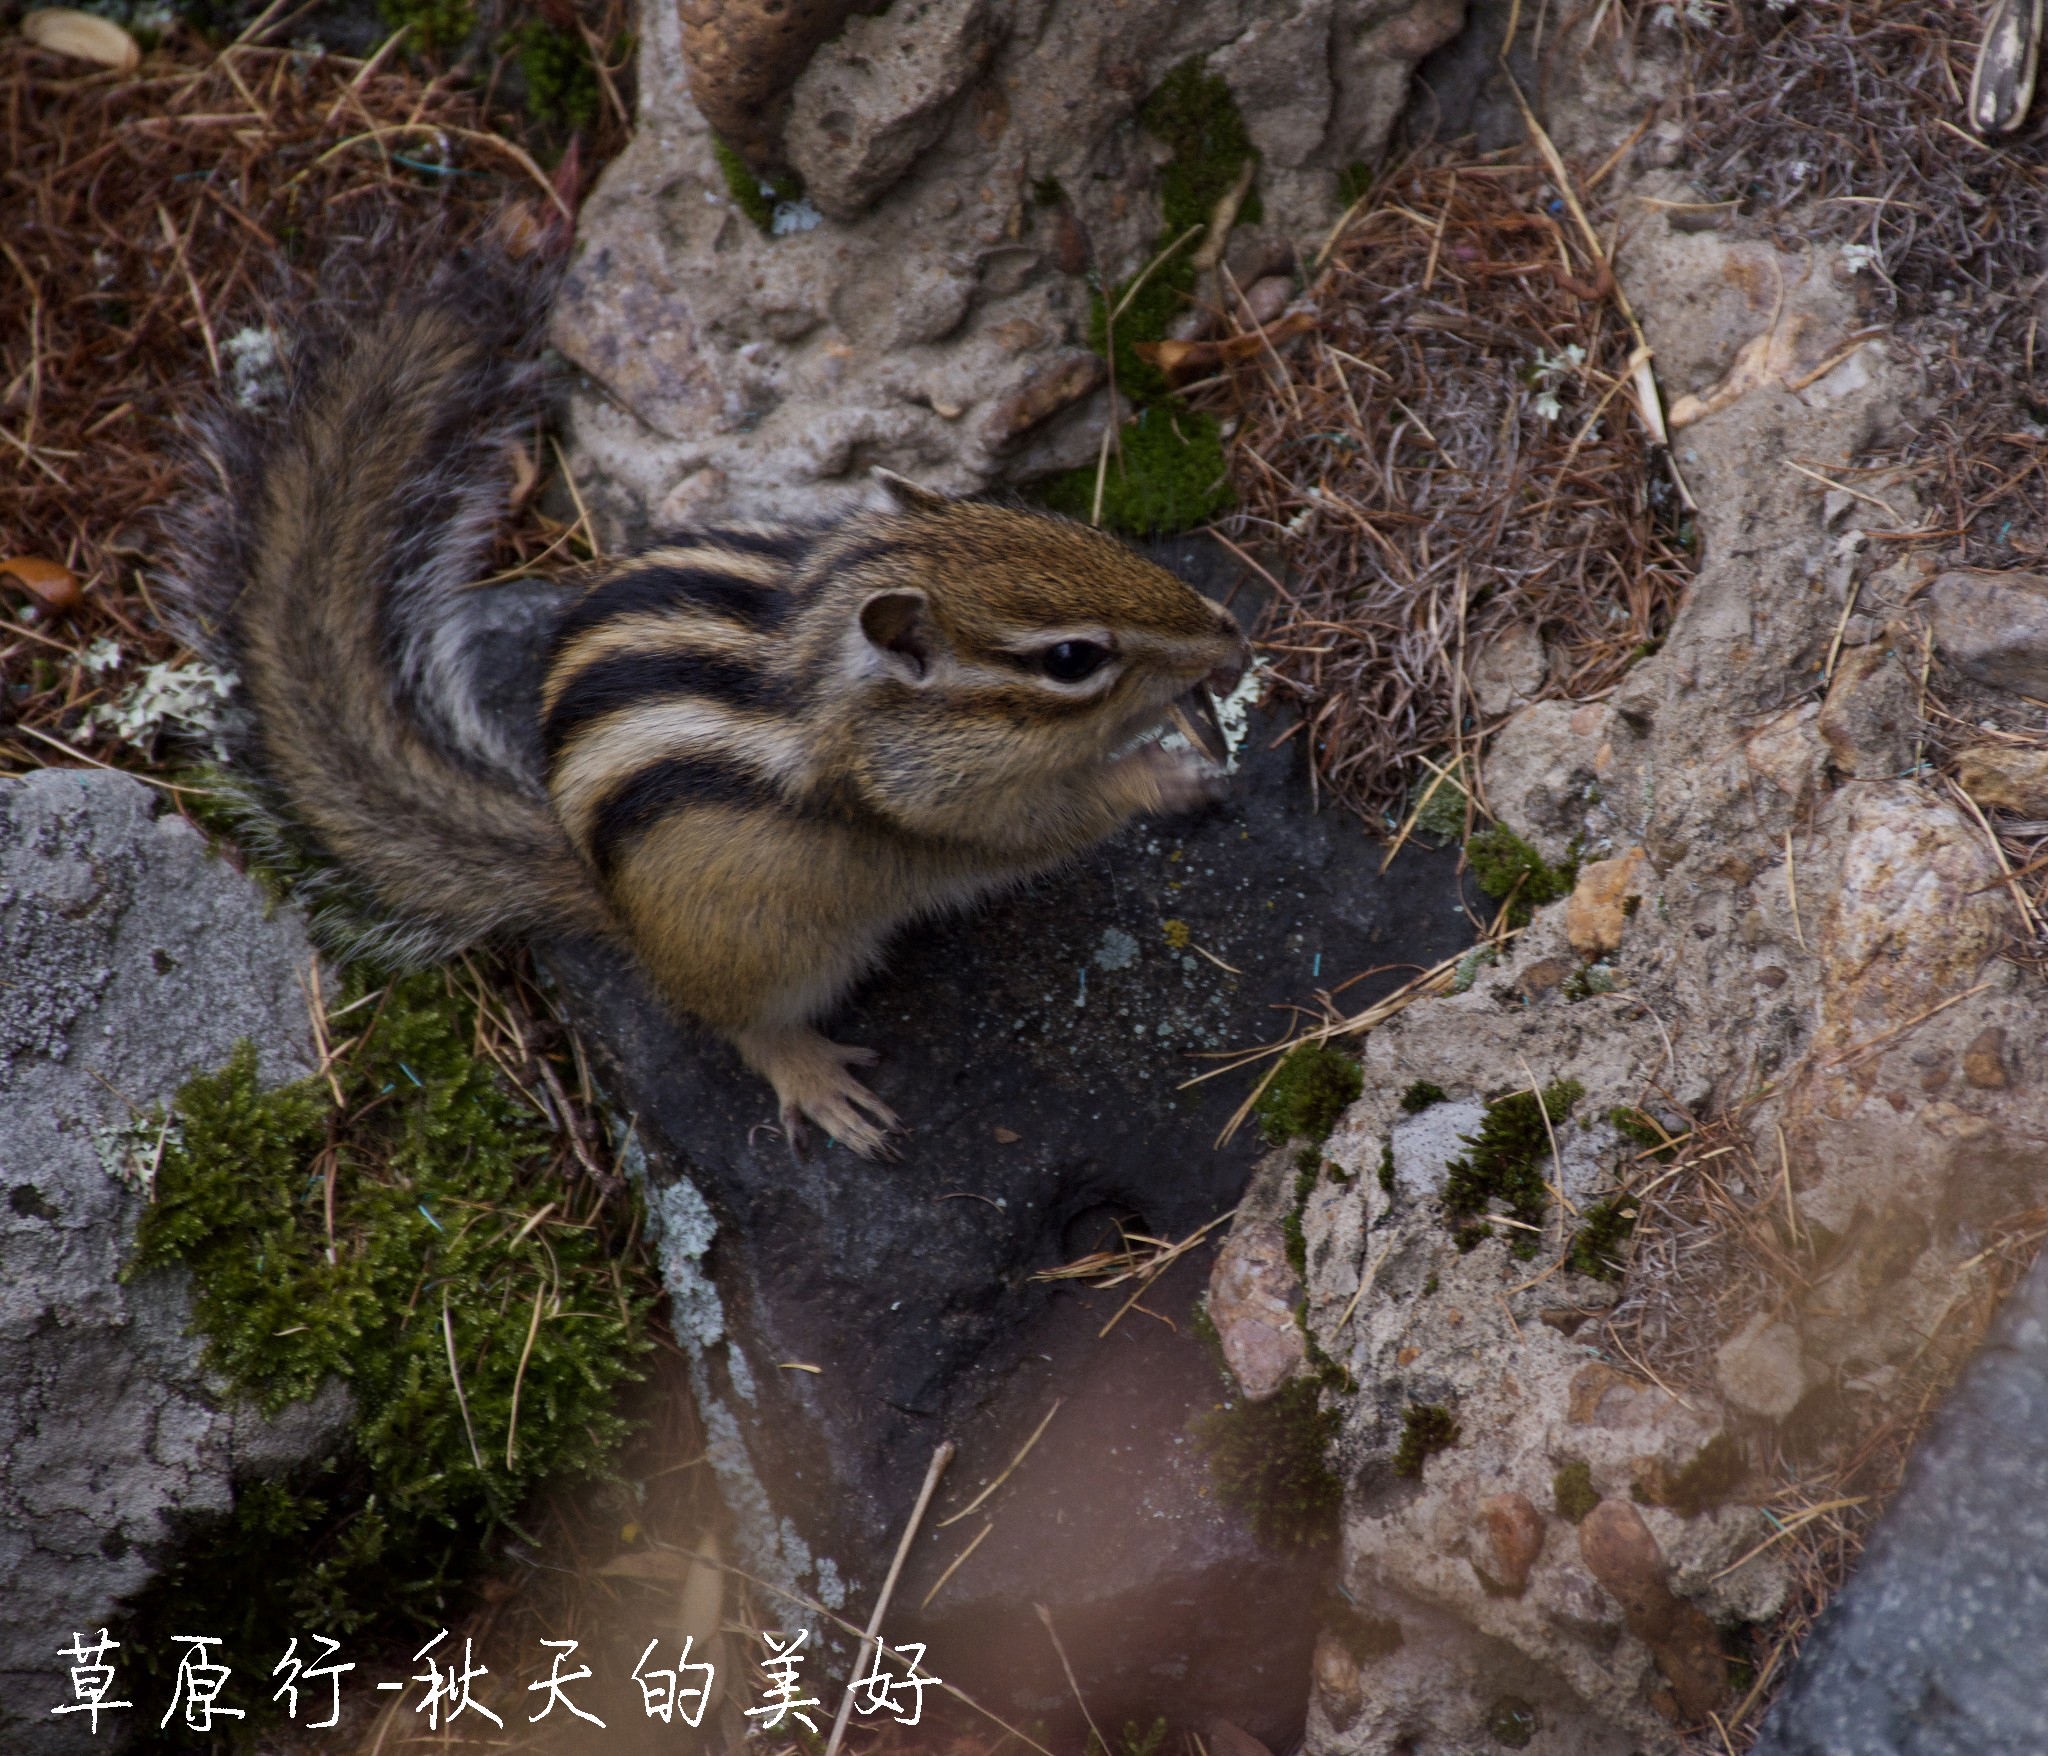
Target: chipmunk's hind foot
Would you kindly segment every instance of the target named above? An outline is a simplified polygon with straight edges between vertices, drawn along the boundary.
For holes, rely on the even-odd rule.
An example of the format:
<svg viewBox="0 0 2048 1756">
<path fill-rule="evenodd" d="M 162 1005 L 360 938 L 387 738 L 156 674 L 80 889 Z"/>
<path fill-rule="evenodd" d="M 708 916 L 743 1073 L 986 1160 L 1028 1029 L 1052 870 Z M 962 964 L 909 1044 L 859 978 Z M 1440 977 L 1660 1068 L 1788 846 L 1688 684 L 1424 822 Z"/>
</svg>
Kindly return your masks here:
<svg viewBox="0 0 2048 1756">
<path fill-rule="evenodd" d="M 895 1113 L 851 1074 L 850 1067 L 875 1063 L 878 1057 L 871 1048 L 836 1044 L 809 1028 L 748 1032 L 737 1039 L 742 1055 L 775 1087 L 782 1123 L 794 1153 L 802 1157 L 807 1146 L 806 1120 L 863 1158 L 893 1159 L 899 1156 L 888 1138 L 902 1127 Z"/>
</svg>

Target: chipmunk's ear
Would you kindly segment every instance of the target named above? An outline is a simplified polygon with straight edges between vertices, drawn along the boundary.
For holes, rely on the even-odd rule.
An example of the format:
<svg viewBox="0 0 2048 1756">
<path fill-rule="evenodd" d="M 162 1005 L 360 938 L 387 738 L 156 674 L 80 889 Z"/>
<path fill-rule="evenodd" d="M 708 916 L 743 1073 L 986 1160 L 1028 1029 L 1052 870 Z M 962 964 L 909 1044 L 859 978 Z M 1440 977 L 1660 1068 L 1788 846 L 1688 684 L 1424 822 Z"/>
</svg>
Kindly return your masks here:
<svg viewBox="0 0 2048 1756">
<path fill-rule="evenodd" d="M 871 477 L 897 509 L 903 511 L 935 510 L 950 504 L 949 497 L 935 490 L 918 484 L 895 472 L 879 466 L 871 468 Z"/>
<path fill-rule="evenodd" d="M 931 673 L 936 636 L 932 627 L 926 593 L 912 589 L 893 589 L 875 593 L 862 603 L 858 618 L 874 668 L 913 683 L 923 683 Z"/>
</svg>

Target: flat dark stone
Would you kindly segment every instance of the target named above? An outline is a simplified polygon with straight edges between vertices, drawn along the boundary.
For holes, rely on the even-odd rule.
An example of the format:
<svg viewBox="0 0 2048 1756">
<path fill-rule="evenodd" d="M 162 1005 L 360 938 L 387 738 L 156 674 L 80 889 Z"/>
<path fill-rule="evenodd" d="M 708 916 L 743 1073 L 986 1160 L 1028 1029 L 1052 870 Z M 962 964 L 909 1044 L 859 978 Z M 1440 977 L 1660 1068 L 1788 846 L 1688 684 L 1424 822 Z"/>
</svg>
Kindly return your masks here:
<svg viewBox="0 0 2048 1756">
<path fill-rule="evenodd" d="M 703 1266 L 715 1287 L 727 1345 L 703 1349 L 700 1391 L 731 1414 L 773 1523 L 801 1536 L 779 1555 L 785 1571 L 828 1556 L 863 1618 L 937 1443 L 962 1445 L 933 1517 L 948 1517 L 1002 1469 L 1058 1397 L 1066 1401 L 1025 1464 L 986 1504 L 995 1527 L 920 1618 L 915 1609 L 985 1517 L 925 1533 L 898 1595 L 891 1635 L 928 1641 L 931 1667 L 1007 1714 L 1060 1715 L 1073 1701 L 1034 1605 L 1047 1605 L 1098 1720 L 1171 1709 L 1182 1723 L 1217 1712 L 1284 1746 L 1301 1722 L 1322 1557 L 1267 1553 L 1214 1498 L 1188 1427 L 1224 1390 L 1213 1357 L 1186 1322 L 1210 1262 L 1208 1245 L 1102 1338 L 1096 1333 L 1127 1296 L 1032 1282 L 1031 1275 L 1115 1242 L 1115 1222 L 1175 1240 L 1232 1208 L 1262 1147 L 1249 1126 L 1225 1149 L 1214 1143 L 1257 1075 L 1238 1072 L 1184 1090 L 1208 1054 L 1279 1037 L 1292 1007 L 1375 966 L 1400 966 L 1343 990 L 1350 1009 L 1471 941 L 1452 854 L 1413 849 L 1379 877 L 1382 849 L 1346 811 L 1313 809 L 1300 747 L 1285 717 L 1257 715 L 1232 801 L 1201 818 L 1138 825 L 1071 867 L 958 917 L 904 932 L 888 964 L 826 1028 L 835 1039 L 880 1049 L 869 1083 L 910 1123 L 899 1164 L 869 1164 L 834 1146 L 798 1164 L 775 1129 L 772 1096 L 725 1045 L 669 1012 L 622 957 L 602 947 L 556 945 L 545 954 L 618 1109 L 633 1117 L 655 1192 L 686 1176 L 718 1226 Z"/>
<path fill-rule="evenodd" d="M 2048 1258 L 2043 1258 L 2010 1296 L 1985 1343 L 1912 1455 L 1904 1485 L 1882 1518 L 1855 1573 L 1822 1617 L 1766 1721 L 1753 1756 L 2037 1756 L 2048 1749 Z"/>
</svg>

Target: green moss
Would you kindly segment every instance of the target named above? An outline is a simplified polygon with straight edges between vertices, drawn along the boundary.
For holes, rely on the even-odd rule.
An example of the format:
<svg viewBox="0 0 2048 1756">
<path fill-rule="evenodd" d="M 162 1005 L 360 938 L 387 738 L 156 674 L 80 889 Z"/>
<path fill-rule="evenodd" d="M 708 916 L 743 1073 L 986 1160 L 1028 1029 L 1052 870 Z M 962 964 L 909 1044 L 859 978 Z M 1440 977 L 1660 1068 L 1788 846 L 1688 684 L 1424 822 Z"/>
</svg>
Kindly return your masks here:
<svg viewBox="0 0 2048 1756">
<path fill-rule="evenodd" d="M 1443 776 L 1426 770 L 1413 789 L 1414 832 L 1439 845 L 1457 841 L 1463 837 L 1466 829 L 1467 795 L 1461 777 L 1461 763 L 1454 758 Z"/>
<path fill-rule="evenodd" d="M 734 204 L 764 233 L 772 235 L 774 215 L 778 206 L 802 199 L 802 182 L 791 172 L 771 178 L 764 178 L 751 167 L 738 151 L 721 138 L 713 136 L 712 143 L 714 155 Z"/>
<path fill-rule="evenodd" d="M 1390 1197 L 1394 1196 L 1396 1185 L 1396 1169 L 1393 1151 L 1390 1141 L 1383 1143 L 1377 1174 L 1379 1184 L 1383 1192 Z"/>
<path fill-rule="evenodd" d="M 1297 1169 L 1292 1201 L 1282 1221 L 1282 1230 L 1286 1257 L 1298 1276 L 1307 1279 L 1306 1247 L 1302 1218 L 1306 1202 L 1317 1180 L 1320 1166 L 1320 1155 L 1315 1147 L 1306 1147 L 1296 1158 Z"/>
<path fill-rule="evenodd" d="M 1455 1445 L 1461 1437 L 1460 1425 L 1447 1409 L 1437 1405 L 1413 1404 L 1404 1411 L 1402 1436 L 1394 1456 L 1393 1468 L 1395 1476 L 1420 1479 L 1427 1458 Z"/>
<path fill-rule="evenodd" d="M 1301 1549 L 1324 1543 L 1335 1535 L 1342 1486 L 1327 1465 L 1327 1451 L 1338 1430 L 1338 1414 L 1320 1407 L 1320 1386 L 1312 1379 L 1297 1379 L 1263 1402 L 1233 1404 L 1197 1417 L 1195 1435 L 1207 1458 L 1218 1499 L 1245 1514 L 1258 1541 L 1274 1549 Z"/>
<path fill-rule="evenodd" d="M 1582 1224 L 1574 1235 L 1564 1261 L 1569 1271 L 1605 1281 L 1619 1280 L 1624 1266 L 1620 1251 L 1636 1224 L 1637 1210 L 1630 1197 L 1617 1196 L 1588 1205 L 1582 1212 Z"/>
<path fill-rule="evenodd" d="M 525 85 L 527 113 L 540 122 L 559 131 L 588 131 L 595 126 L 600 112 L 601 88 L 583 40 L 577 35 L 534 17 L 518 26 L 502 39 L 502 51 L 513 55 Z"/>
<path fill-rule="evenodd" d="M 231 1514 L 183 1545 L 180 1562 L 138 1607 L 139 1627 L 187 1621 L 235 1641 L 295 1625 L 346 1633 L 378 1620 L 439 1616 L 488 1543 L 541 1481 L 600 1472 L 623 1433 L 613 1392 L 635 1374 L 648 1298 L 627 1283 L 592 1226 L 569 1222 L 548 1136 L 471 1052 L 474 1012 L 432 972 L 400 979 L 349 1022 L 368 1038 L 335 1067 L 345 1104 L 338 1113 L 324 1081 L 261 1090 L 252 1048 L 186 1085 L 176 1101 L 129 1274 L 186 1269 L 207 1365 L 268 1414 L 338 1381 L 353 1401 L 352 1423 L 335 1452 L 288 1477 L 246 1487 Z M 551 1201 L 553 1218 L 528 1224 Z"/>
<path fill-rule="evenodd" d="M 1526 925 L 1534 910 L 1569 895 L 1578 874 L 1576 857 L 1557 868 L 1547 864 L 1534 848 L 1503 826 L 1474 834 L 1466 844 L 1466 857 L 1482 892 L 1497 901 L 1509 900 L 1509 925 Z"/>
<path fill-rule="evenodd" d="M 1453 995 L 1468 992 L 1476 980 L 1480 970 L 1497 962 L 1498 955 L 1493 945 L 1489 943 L 1475 946 L 1462 955 L 1454 968 L 1450 991 Z"/>
<path fill-rule="evenodd" d="M 1113 451 L 1105 471 L 1101 521 L 1106 527 L 1134 535 L 1163 534 L 1185 529 L 1214 517 L 1233 504 L 1219 426 L 1213 415 L 1179 407 L 1176 402 L 1162 399 L 1141 409 L 1136 420 L 1121 429 L 1119 450 Z M 1053 476 L 1041 489 L 1041 499 L 1051 509 L 1085 521 L 1093 515 L 1098 466 L 1091 463 Z"/>
<path fill-rule="evenodd" d="M 1557 1515 L 1566 1522 L 1576 1525 L 1598 1504 L 1601 1497 L 1593 1483 L 1589 1464 L 1582 1460 L 1572 1460 L 1559 1467 L 1553 1478 L 1553 1500 Z"/>
<path fill-rule="evenodd" d="M 1161 174 L 1162 227 L 1141 270 L 1106 290 L 1098 287 L 1090 305 L 1089 344 L 1110 361 L 1118 389 L 1138 407 L 1137 419 L 1122 429 L 1104 478 L 1100 523 L 1131 535 L 1167 534 L 1203 523 L 1233 503 L 1216 418 L 1184 408 L 1156 367 L 1137 353 L 1138 346 L 1162 340 L 1196 288 L 1192 238 L 1155 266 L 1153 258 L 1197 227 L 1207 228 L 1218 203 L 1255 153 L 1228 85 L 1191 59 L 1171 71 L 1141 109 L 1140 124 L 1171 150 Z M 1084 520 L 1094 517 L 1098 466 L 1089 464 L 1054 476 L 1041 491 L 1051 508 Z M 1255 223 L 1263 214 L 1254 188 L 1237 211 L 1239 222 Z M 1065 197 L 1047 178 L 1033 190 L 1040 203 Z"/>
<path fill-rule="evenodd" d="M 1343 169 L 1338 176 L 1337 195 L 1340 208 L 1348 209 L 1362 199 L 1371 189 L 1375 180 L 1372 167 L 1362 162 L 1354 162 Z"/>
<path fill-rule="evenodd" d="M 1417 1080 L 1404 1091 L 1399 1101 L 1403 1111 L 1411 1115 L 1420 1113 L 1436 1105 L 1449 1101 L 1449 1095 L 1443 1087 L 1431 1081 Z"/>
<path fill-rule="evenodd" d="M 1470 1151 L 1449 1163 L 1442 1197 L 1444 1212 L 1462 1249 L 1490 1234 L 1483 1221 L 1492 1201 L 1500 1201 L 1523 1227 L 1540 1228 L 1548 1203 L 1546 1176 L 1550 1158 L 1550 1129 L 1565 1118 L 1585 1091 L 1576 1080 L 1562 1080 L 1544 1089 L 1540 1106 L 1534 1093 L 1522 1090 L 1487 1104 L 1478 1134 L 1463 1138 Z M 1537 1253 L 1537 1232 L 1518 1229 L 1509 1249 L 1525 1261 Z"/>
<path fill-rule="evenodd" d="M 1607 1119 L 1620 1134 L 1661 1162 L 1669 1162 L 1677 1156 L 1678 1144 L 1656 1120 L 1646 1112 L 1630 1106 L 1617 1106 L 1607 1111 Z"/>
<path fill-rule="evenodd" d="M 470 0 L 378 0 L 378 11 L 389 29 L 408 29 L 408 47 L 423 54 L 440 57 L 463 43 L 476 28 L 476 10 Z"/>
<path fill-rule="evenodd" d="M 1422 1291 L 1424 1296 L 1432 1296 L 1438 1292 L 1440 1283 L 1438 1275 L 1433 1271 L 1426 1279 Z"/>
<path fill-rule="evenodd" d="M 1498 1698 L 1487 1710 L 1485 1720 L 1487 1733 L 1495 1743 L 1505 1748 L 1518 1749 L 1526 1748 L 1533 1740 L 1539 1728 L 1539 1721 L 1533 1704 L 1520 1697 L 1510 1695 Z"/>
<path fill-rule="evenodd" d="M 1362 1093 L 1363 1075 L 1358 1063 L 1324 1043 L 1303 1043 L 1287 1055 L 1255 1105 L 1265 1139 L 1275 1146 L 1299 1138 L 1319 1147 L 1345 1111 Z"/>
<path fill-rule="evenodd" d="M 1648 1484 L 1637 1482 L 1632 1494 L 1642 1502 L 1662 1505 L 1684 1517 L 1694 1517 L 1728 1500 L 1747 1476 L 1747 1465 L 1740 1444 L 1723 1432 L 1712 1437 L 1685 1466 Z"/>
</svg>

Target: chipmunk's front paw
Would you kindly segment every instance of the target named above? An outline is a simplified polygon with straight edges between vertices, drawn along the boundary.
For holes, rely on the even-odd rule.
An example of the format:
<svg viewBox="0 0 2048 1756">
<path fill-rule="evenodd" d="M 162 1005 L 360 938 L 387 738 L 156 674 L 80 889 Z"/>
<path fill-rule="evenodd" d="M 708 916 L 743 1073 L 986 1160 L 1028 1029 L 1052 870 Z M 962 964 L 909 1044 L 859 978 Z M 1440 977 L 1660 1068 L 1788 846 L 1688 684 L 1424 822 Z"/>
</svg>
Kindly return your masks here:
<svg viewBox="0 0 2048 1756">
<path fill-rule="evenodd" d="M 806 1145 L 806 1119 L 863 1158 L 897 1157 L 888 1137 L 901 1127 L 897 1115 L 850 1073 L 850 1066 L 871 1064 L 877 1057 L 871 1048 L 835 1044 L 813 1030 L 797 1029 L 747 1033 L 737 1041 L 744 1056 L 775 1087 L 783 1126 L 794 1151 L 801 1155 Z"/>
<path fill-rule="evenodd" d="M 1193 748 L 1170 748 L 1148 743 L 1120 760 L 1118 767 L 1125 769 L 1141 811 L 1165 815 L 1192 811 L 1215 804 L 1229 795 L 1229 778 L 1226 772 Z"/>
</svg>

